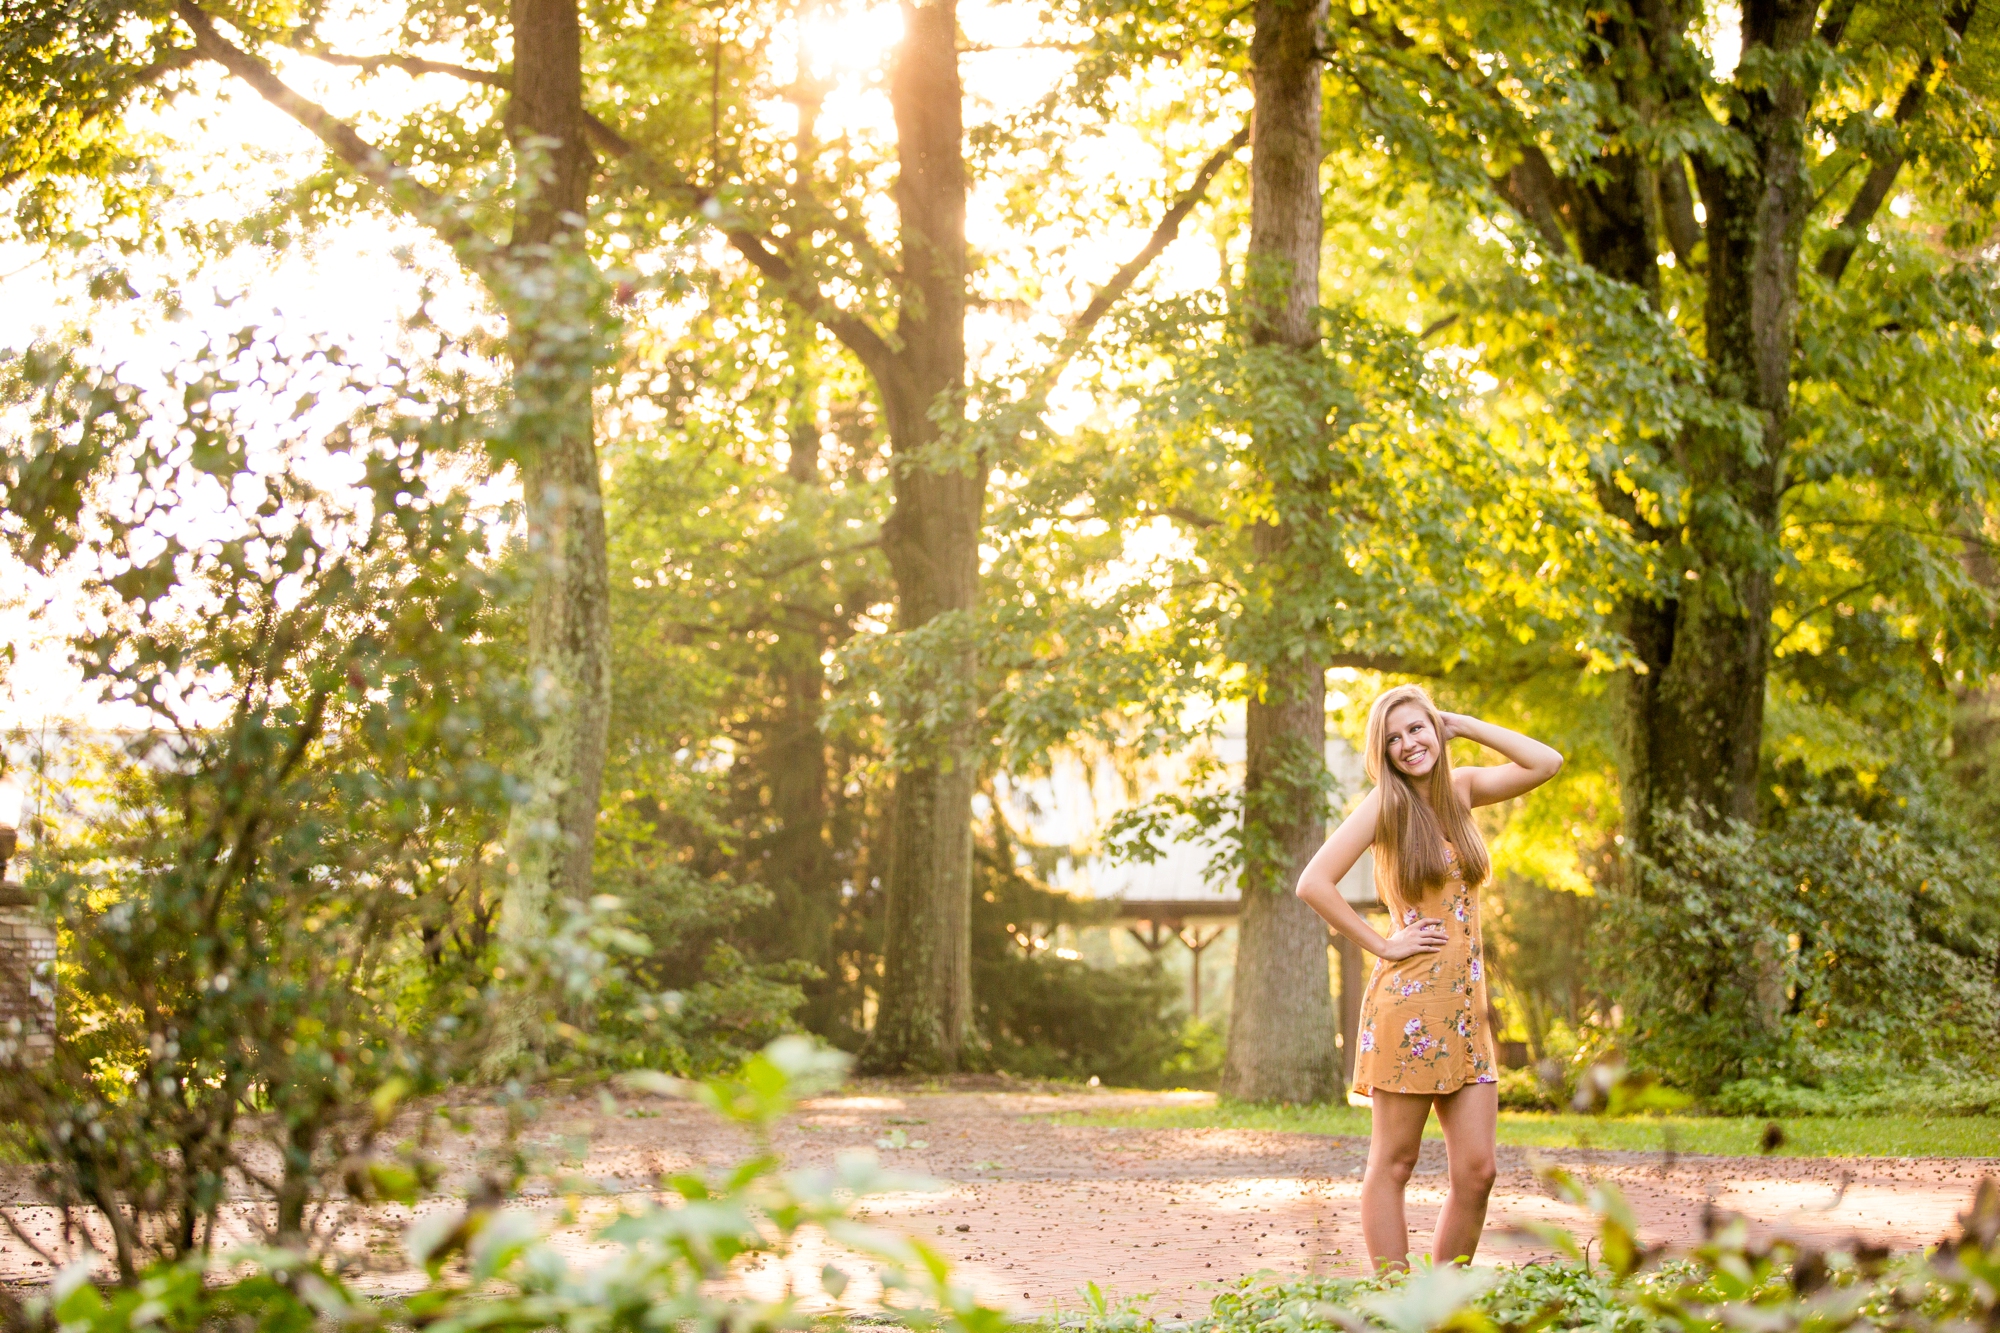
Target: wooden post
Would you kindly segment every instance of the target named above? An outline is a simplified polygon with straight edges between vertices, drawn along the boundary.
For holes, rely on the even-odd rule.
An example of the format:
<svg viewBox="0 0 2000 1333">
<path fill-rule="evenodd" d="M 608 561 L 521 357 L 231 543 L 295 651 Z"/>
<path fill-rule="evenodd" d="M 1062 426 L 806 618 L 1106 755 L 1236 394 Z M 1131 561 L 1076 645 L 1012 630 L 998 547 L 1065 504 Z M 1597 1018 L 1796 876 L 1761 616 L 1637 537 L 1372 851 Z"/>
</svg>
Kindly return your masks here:
<svg viewBox="0 0 2000 1333">
<path fill-rule="evenodd" d="M 1142 934 L 1137 927 L 1127 927 L 1128 933 L 1156 958 L 1171 936 L 1165 932 L 1172 928 L 1173 923 L 1150 920 L 1145 920 L 1138 923 L 1146 927 L 1146 933 Z"/>
<path fill-rule="evenodd" d="M 1191 955 L 1191 1016 L 1198 1022 L 1201 1017 L 1202 1002 L 1201 993 L 1201 961 L 1203 952 L 1220 937 L 1228 927 L 1219 925 L 1204 938 L 1196 928 L 1184 927 L 1179 933 L 1179 938 Z"/>
</svg>

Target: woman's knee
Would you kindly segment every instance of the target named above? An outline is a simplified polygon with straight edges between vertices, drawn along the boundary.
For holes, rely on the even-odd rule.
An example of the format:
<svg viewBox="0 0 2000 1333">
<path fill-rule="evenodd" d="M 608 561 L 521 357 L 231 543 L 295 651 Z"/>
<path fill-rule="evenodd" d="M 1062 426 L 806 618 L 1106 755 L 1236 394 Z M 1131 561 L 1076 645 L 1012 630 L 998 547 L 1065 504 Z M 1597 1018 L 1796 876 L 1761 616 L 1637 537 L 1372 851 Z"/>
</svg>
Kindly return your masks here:
<svg viewBox="0 0 2000 1333">
<path fill-rule="evenodd" d="M 1410 1145 L 1375 1145 L 1371 1148 L 1367 1175 L 1400 1186 L 1407 1184 L 1418 1163 L 1421 1143 Z"/>
<path fill-rule="evenodd" d="M 1450 1187 L 1456 1191 L 1462 1191 L 1482 1197 L 1489 1195 L 1497 1176 L 1497 1169 L 1494 1157 L 1488 1153 L 1465 1154 L 1464 1160 L 1452 1160 L 1448 1167 Z"/>
</svg>

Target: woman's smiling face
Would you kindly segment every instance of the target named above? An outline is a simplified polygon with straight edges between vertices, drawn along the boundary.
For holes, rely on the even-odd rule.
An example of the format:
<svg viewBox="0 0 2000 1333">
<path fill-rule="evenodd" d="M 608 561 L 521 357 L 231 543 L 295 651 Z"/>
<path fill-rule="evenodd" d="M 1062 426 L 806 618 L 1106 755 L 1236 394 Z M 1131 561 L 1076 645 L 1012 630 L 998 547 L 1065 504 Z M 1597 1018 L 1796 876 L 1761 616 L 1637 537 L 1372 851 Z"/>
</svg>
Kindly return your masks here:
<svg viewBox="0 0 2000 1333">
<path fill-rule="evenodd" d="M 1391 709 L 1385 723 L 1385 744 L 1386 754 L 1397 770 L 1412 778 L 1425 778 L 1436 765 L 1442 744 L 1426 710 L 1414 703 L 1402 703 Z"/>
</svg>

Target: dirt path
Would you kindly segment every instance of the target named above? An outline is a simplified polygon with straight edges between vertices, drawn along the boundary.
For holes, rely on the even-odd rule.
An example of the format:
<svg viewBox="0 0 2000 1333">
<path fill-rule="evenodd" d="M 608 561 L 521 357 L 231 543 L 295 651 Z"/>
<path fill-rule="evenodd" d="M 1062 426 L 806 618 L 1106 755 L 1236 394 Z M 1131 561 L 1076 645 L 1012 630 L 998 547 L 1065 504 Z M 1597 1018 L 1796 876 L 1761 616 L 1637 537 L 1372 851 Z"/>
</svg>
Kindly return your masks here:
<svg viewBox="0 0 2000 1333">
<path fill-rule="evenodd" d="M 816 1100 L 777 1144 L 795 1164 L 821 1163 L 901 1131 L 911 1147 L 881 1151 L 884 1160 L 938 1180 L 938 1193 L 887 1198 L 870 1206 L 871 1215 L 924 1235 L 948 1253 L 987 1299 L 1018 1311 L 1076 1304 L 1087 1281 L 1124 1298 L 1150 1293 L 1156 1314 L 1199 1314 L 1216 1288 L 1249 1272 L 1358 1274 L 1365 1268 L 1357 1205 L 1366 1139 L 1223 1129 L 1146 1130 L 1053 1124 L 1051 1114 L 1207 1101 L 1199 1094 L 888 1091 Z M 1667 1168 L 1651 1153 L 1544 1151 L 1535 1157 L 1618 1183 L 1633 1204 L 1648 1239 L 1693 1240 L 1707 1202 L 1747 1214 L 1756 1225 L 1834 1240 L 1856 1233 L 1903 1248 L 1917 1248 L 1944 1235 L 1981 1175 L 2000 1172 L 2000 1160 L 1739 1158 L 1683 1156 Z M 588 1105 L 572 1133 L 596 1126 L 588 1169 L 610 1183 L 637 1179 L 660 1166 L 728 1162 L 739 1149 L 733 1135 L 690 1107 L 659 1102 L 660 1118 L 608 1124 Z M 1518 1262 L 1550 1256 L 1545 1247 L 1505 1231 L 1507 1223 L 1531 1220 L 1584 1224 L 1580 1211 L 1549 1196 L 1524 1149 L 1503 1148 L 1483 1262 Z M 1443 1144 L 1428 1141 L 1409 1194 L 1412 1235 L 1427 1235 L 1445 1193 Z M 798 1266 L 816 1271 L 822 1256 L 811 1254 Z"/>
<path fill-rule="evenodd" d="M 1120 1298 L 1144 1297 L 1157 1315 L 1194 1317 L 1220 1286 L 1247 1274 L 1360 1273 L 1364 1262 L 1357 1207 L 1365 1139 L 1222 1129 L 1146 1130 L 1052 1124 L 1052 1113 L 1122 1109 L 1205 1100 L 1202 1095 L 877 1090 L 813 1101 L 775 1145 L 795 1165 L 825 1164 L 841 1152 L 906 1140 L 909 1146 L 878 1150 L 889 1165 L 935 1179 L 937 1192 L 889 1196 L 869 1203 L 872 1218 L 922 1235 L 947 1253 L 986 1300 L 1022 1313 L 1078 1304 L 1087 1281 Z M 1743 1212 L 1756 1224 L 1833 1240 L 1855 1233 L 1902 1248 L 1922 1247 L 1945 1233 L 1981 1175 L 2000 1172 L 2000 1159 L 1776 1159 L 1684 1156 L 1668 1166 L 1655 1155 L 1571 1149 L 1537 1156 L 1617 1183 L 1632 1201 L 1647 1239 L 1693 1240 L 1706 1202 Z M 623 1202 L 638 1202 L 660 1173 L 732 1162 L 747 1145 L 694 1105 L 648 1099 L 611 1109 L 594 1096 L 549 1101 L 529 1141 L 576 1155 L 576 1170 L 606 1195 L 587 1203 L 560 1243 L 583 1259 L 597 1249 L 588 1234 Z M 1483 1262 L 1521 1262 L 1547 1256 L 1546 1248 L 1504 1229 L 1521 1220 L 1581 1223 L 1578 1211 L 1548 1196 L 1525 1151 L 1503 1147 Z M 1413 1236 L 1428 1234 L 1444 1195 L 1442 1143 L 1428 1141 L 1409 1195 Z M 808 1243 L 786 1268 L 796 1281 L 841 1256 Z M 774 1265 L 745 1275 L 747 1286 L 772 1295 L 788 1276 Z M 24 1254 L 0 1251 L 4 1276 L 37 1276 Z M 555 1212 L 559 1200 L 523 1205 Z"/>
</svg>

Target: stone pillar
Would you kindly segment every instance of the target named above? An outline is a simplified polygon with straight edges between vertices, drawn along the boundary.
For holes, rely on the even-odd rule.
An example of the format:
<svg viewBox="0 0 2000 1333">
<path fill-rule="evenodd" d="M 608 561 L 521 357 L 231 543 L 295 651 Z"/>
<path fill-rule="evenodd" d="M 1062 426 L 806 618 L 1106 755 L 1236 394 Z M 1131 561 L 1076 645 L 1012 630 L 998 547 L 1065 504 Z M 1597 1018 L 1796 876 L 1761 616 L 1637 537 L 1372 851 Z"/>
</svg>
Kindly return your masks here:
<svg viewBox="0 0 2000 1333">
<path fill-rule="evenodd" d="M 17 830 L 0 825 L 0 1064 L 41 1063 L 53 1054 L 56 1025 L 55 984 L 56 932 L 34 907 L 24 887 L 5 873 L 17 846 Z"/>
</svg>

